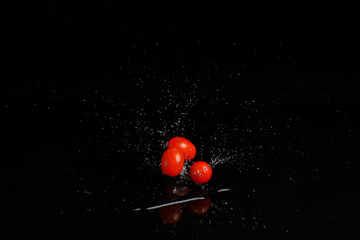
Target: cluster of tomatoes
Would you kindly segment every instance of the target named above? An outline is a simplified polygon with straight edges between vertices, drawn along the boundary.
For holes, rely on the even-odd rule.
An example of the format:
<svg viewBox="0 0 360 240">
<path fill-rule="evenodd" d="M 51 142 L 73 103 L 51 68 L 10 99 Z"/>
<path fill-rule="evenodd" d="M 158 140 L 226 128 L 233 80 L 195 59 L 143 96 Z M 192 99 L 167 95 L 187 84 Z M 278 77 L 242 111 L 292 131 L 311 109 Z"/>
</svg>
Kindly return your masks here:
<svg viewBox="0 0 360 240">
<path fill-rule="evenodd" d="M 196 153 L 196 149 L 194 145 L 188 140 L 184 138 L 180 137 L 174 137 L 169 141 L 168 148 L 163 154 L 161 160 L 161 166 L 162 172 L 166 175 L 174 177 L 178 175 L 183 171 L 184 163 L 186 161 L 191 161 L 195 157 Z M 201 161 L 196 161 L 190 168 L 190 178 L 195 182 L 200 184 L 205 183 L 209 181 L 212 175 L 212 170 L 209 164 L 205 162 Z"/>
</svg>

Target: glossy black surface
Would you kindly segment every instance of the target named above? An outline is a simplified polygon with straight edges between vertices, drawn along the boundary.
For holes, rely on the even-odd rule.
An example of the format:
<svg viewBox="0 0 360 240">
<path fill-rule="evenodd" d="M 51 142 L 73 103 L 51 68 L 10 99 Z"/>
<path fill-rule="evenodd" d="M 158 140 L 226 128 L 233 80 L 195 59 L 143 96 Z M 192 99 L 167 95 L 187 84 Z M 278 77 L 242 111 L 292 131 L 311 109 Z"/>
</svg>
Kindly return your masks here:
<svg viewBox="0 0 360 240">
<path fill-rule="evenodd" d="M 12 226 L 65 226 L 104 227 L 119 233 L 148 239 L 191 238 L 199 239 L 224 237 L 249 239 L 272 238 L 351 238 L 359 224 L 358 190 L 360 101 L 357 84 L 359 73 L 357 66 L 358 43 L 352 30 L 354 19 L 324 16 L 307 18 L 230 15 L 218 19 L 209 15 L 193 14 L 184 20 L 179 14 L 144 14 L 140 11 L 122 10 L 113 6 L 102 10 L 105 18 L 90 26 L 81 24 L 74 20 L 76 14 L 69 12 L 70 20 L 53 4 L 45 22 L 30 30 L 22 27 L 17 34 L 12 27 L 6 30 L 6 43 L 12 50 L 4 55 L 7 60 L 2 72 L 1 133 L 5 143 L 0 178 L 2 197 L 2 217 Z M 161 174 L 159 163 L 166 141 L 177 135 L 190 139 L 198 149 L 196 159 L 213 163 L 213 179 L 202 187 L 191 182 L 186 175 L 172 179 Z M 123 13 L 110 15 L 106 11 Z M 163 203 L 172 205 L 158 208 Z M 195 196 L 202 200 L 192 201 Z"/>
</svg>

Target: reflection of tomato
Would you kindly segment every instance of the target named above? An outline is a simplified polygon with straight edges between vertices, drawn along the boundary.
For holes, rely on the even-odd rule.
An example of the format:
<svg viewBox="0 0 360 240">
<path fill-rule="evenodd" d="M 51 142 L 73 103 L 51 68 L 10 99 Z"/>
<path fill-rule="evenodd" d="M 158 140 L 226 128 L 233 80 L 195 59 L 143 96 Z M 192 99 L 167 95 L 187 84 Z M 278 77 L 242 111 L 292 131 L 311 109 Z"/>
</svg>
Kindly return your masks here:
<svg viewBox="0 0 360 240">
<path fill-rule="evenodd" d="M 209 181 L 212 175 L 212 170 L 210 166 L 210 165 L 205 162 L 201 161 L 198 161 L 193 164 L 190 169 L 190 176 L 193 181 L 197 183 L 205 183 Z"/>
<path fill-rule="evenodd" d="M 196 151 L 196 149 L 194 145 L 188 140 L 184 138 L 180 137 L 173 137 L 169 142 L 168 147 L 175 147 L 182 151 L 185 160 L 191 160 L 195 157 Z"/>
<path fill-rule="evenodd" d="M 182 152 L 178 149 L 174 147 L 171 147 L 166 150 L 163 154 L 161 160 L 161 168 L 164 174 L 172 177 L 176 176 L 180 174 L 183 168 L 184 164 L 184 158 Z"/>
<path fill-rule="evenodd" d="M 181 219 L 182 215 L 182 204 L 175 204 L 177 205 L 172 205 L 160 208 L 160 213 L 159 211 L 160 216 L 164 222 L 164 223 L 169 224 L 173 224 L 177 222 Z"/>
<path fill-rule="evenodd" d="M 167 194 L 173 194 L 177 196 L 183 196 L 188 194 L 191 189 L 190 189 L 187 187 L 182 187 L 170 184 L 166 187 L 165 192 Z"/>
<path fill-rule="evenodd" d="M 209 197 L 208 197 L 204 199 L 191 202 L 188 205 L 189 209 L 193 214 L 200 215 L 205 213 L 209 210 L 211 203 L 211 201 Z"/>
</svg>

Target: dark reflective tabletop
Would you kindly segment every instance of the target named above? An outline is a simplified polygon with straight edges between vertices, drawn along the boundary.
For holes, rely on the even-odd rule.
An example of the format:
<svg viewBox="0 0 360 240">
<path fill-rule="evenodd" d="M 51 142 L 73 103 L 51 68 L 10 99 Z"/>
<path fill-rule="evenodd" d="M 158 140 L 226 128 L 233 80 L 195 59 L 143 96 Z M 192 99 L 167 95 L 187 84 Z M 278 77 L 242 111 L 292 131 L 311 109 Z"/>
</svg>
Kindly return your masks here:
<svg viewBox="0 0 360 240">
<path fill-rule="evenodd" d="M 193 16 L 183 22 L 175 16 L 163 16 L 159 14 L 150 17 L 128 14 L 121 17 L 122 27 L 117 32 L 115 16 L 108 17 L 112 25 L 102 28 L 95 24 L 93 28 L 64 28 L 56 28 L 61 21 L 50 17 L 54 31 L 25 33 L 24 38 L 17 38 L 9 28 L 8 46 L 17 46 L 13 53 L 6 53 L 7 62 L 2 73 L 1 134 L 5 141 L 0 172 L 0 185 L 2 200 L 2 216 L 11 226 L 50 226 L 62 228 L 73 226 L 89 229 L 106 228 L 123 236 L 146 239 L 215 239 L 224 238 L 237 239 L 292 238 L 304 239 L 351 238 L 359 224 L 358 192 L 360 99 L 357 86 L 359 74 L 354 56 L 358 51 L 357 41 L 350 30 L 352 19 L 322 18 L 313 17 L 303 20 L 289 17 L 287 22 L 280 17 L 225 17 L 221 21 Z M 198 150 L 194 161 L 206 161 L 213 167 L 213 176 L 208 183 L 200 185 L 191 181 L 186 171 L 180 176 L 173 178 L 163 175 L 160 169 L 160 159 L 168 141 L 174 136 L 182 136 L 191 140 Z M 60 12 L 53 10 L 54 16 L 62 16 Z M 131 19 L 140 19 L 130 25 Z M 187 171 L 192 162 L 186 164 Z"/>
</svg>

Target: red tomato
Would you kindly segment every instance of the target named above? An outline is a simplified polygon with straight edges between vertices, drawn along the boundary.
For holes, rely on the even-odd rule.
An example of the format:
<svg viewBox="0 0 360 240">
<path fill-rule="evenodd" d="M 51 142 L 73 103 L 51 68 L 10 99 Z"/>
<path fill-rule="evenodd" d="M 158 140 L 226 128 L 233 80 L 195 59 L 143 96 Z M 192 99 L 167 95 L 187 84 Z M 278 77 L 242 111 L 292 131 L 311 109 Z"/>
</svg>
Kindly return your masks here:
<svg viewBox="0 0 360 240">
<path fill-rule="evenodd" d="M 211 205 L 211 201 L 209 197 L 208 197 L 204 199 L 191 202 L 188 205 L 189 209 L 193 214 L 200 215 L 206 213 L 209 209 Z"/>
<path fill-rule="evenodd" d="M 163 154 L 161 160 L 161 168 L 164 174 L 170 176 L 174 177 L 180 174 L 183 168 L 184 164 L 184 157 L 181 151 L 175 147 L 171 147 L 166 150 Z"/>
<path fill-rule="evenodd" d="M 169 142 L 168 147 L 176 147 L 182 151 L 184 156 L 184 159 L 187 160 L 191 160 L 195 157 L 196 151 L 196 149 L 194 145 L 188 140 L 184 138 L 180 137 L 173 137 Z"/>
<path fill-rule="evenodd" d="M 197 161 L 191 166 L 190 171 L 190 176 L 193 181 L 197 183 L 205 183 L 209 181 L 212 175 L 212 170 L 209 164 L 205 162 L 201 161 Z"/>
</svg>

